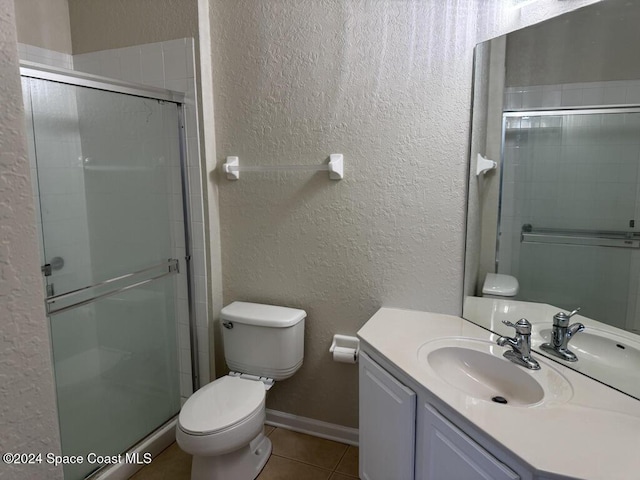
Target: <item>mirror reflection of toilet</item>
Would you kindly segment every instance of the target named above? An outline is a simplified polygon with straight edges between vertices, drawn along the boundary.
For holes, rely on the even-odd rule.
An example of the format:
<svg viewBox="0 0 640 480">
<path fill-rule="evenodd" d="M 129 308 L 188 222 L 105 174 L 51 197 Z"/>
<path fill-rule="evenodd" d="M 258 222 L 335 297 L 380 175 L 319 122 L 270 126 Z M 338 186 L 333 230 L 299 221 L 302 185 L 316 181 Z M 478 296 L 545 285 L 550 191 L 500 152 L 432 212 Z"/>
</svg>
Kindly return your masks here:
<svg viewBox="0 0 640 480">
<path fill-rule="evenodd" d="M 515 298 L 519 292 L 519 284 L 518 279 L 510 275 L 491 273 L 487 273 L 482 290 L 482 296 L 487 298 L 508 299 L 515 299 Z"/>
<path fill-rule="evenodd" d="M 180 412 L 176 432 L 176 441 L 183 450 L 193 456 L 191 480 L 231 479 L 236 480 L 252 480 L 257 477 L 269 458 L 272 448 L 270 439 L 263 434 L 265 415 L 265 393 L 276 380 L 283 380 L 292 376 L 302 366 L 304 351 L 304 322 L 307 312 L 298 309 L 244 302 L 234 302 L 222 309 L 221 314 L 225 360 L 231 372 L 201 388 L 186 401 Z"/>
</svg>

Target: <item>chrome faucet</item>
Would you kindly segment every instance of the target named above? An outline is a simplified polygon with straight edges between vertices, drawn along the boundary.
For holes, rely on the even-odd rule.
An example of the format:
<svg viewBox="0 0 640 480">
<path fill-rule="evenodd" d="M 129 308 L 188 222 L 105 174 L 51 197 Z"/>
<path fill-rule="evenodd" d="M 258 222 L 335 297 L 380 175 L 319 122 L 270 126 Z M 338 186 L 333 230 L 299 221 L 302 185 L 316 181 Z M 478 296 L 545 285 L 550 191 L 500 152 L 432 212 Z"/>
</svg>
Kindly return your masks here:
<svg viewBox="0 0 640 480">
<path fill-rule="evenodd" d="M 515 328 L 516 334 L 514 338 L 500 336 L 497 340 L 498 346 L 509 346 L 513 349 L 503 353 L 504 357 L 512 362 L 530 369 L 536 370 L 540 369 L 539 363 L 531 357 L 531 324 L 527 319 L 522 318 L 515 324 L 505 320 L 501 321 L 506 325 Z"/>
<path fill-rule="evenodd" d="M 568 349 L 567 345 L 570 339 L 577 333 L 584 331 L 585 327 L 582 323 L 575 323 L 569 326 L 569 319 L 581 309 L 578 308 L 568 314 L 564 312 L 557 313 L 553 318 L 553 326 L 551 342 L 542 344 L 540 348 L 550 354 L 558 357 L 566 361 L 573 362 L 578 360 L 577 356 Z"/>
</svg>

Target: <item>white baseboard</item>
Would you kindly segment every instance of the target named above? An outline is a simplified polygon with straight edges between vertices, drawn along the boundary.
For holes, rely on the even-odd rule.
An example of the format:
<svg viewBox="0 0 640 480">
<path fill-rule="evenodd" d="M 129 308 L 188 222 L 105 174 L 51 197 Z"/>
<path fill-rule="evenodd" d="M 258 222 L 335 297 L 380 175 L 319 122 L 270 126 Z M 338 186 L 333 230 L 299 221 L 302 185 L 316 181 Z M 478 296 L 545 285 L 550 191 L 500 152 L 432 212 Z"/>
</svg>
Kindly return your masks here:
<svg viewBox="0 0 640 480">
<path fill-rule="evenodd" d="M 351 445 L 358 446 L 358 429 L 352 428 L 295 415 L 270 409 L 266 409 L 266 424 L 271 426 L 280 427 L 294 431 Z"/>
</svg>

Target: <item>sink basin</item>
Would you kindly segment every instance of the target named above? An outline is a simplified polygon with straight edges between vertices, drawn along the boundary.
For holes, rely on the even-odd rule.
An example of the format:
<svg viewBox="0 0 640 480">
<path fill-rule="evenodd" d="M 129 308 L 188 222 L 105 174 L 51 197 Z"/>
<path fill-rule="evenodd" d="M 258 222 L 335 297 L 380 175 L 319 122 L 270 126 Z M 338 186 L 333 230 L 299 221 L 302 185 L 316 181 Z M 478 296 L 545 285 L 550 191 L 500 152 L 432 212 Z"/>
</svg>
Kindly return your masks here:
<svg viewBox="0 0 640 480">
<path fill-rule="evenodd" d="M 511 362 L 503 361 L 498 357 L 472 349 L 457 347 L 442 347 L 431 352 L 427 355 L 427 360 L 434 370 L 448 383 L 475 397 L 489 399 L 500 397 L 515 405 L 529 405 L 538 403 L 544 398 L 544 392 L 540 384 L 523 370 Z"/>
<path fill-rule="evenodd" d="M 441 381 L 473 398 L 512 406 L 527 407 L 540 405 L 549 402 L 563 403 L 572 397 L 572 389 L 568 381 L 553 367 L 547 362 L 541 362 L 541 370 L 535 371 L 526 369 L 511 362 L 502 356 L 506 349 L 487 341 L 455 337 L 437 340 L 422 345 L 417 353 L 421 366 L 438 377 Z"/>
<path fill-rule="evenodd" d="M 576 334 L 569 342 L 569 349 L 578 356 L 578 362 L 593 363 L 602 368 L 609 368 L 635 371 L 640 363 L 640 346 L 634 345 L 634 342 L 613 333 L 591 327 L 587 327 L 585 331 Z M 540 330 L 540 336 L 544 342 L 549 342 L 551 338 L 552 326 L 548 325 Z"/>
</svg>

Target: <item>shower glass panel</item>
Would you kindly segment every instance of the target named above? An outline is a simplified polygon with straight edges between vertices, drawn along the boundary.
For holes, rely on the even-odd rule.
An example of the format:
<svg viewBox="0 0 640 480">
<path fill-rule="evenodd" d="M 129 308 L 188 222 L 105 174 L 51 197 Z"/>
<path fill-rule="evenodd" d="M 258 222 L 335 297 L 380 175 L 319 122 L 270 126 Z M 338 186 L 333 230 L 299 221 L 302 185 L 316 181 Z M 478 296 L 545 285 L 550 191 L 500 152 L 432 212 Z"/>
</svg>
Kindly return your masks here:
<svg viewBox="0 0 640 480">
<path fill-rule="evenodd" d="M 114 455 L 121 454 L 178 413 L 180 404 L 176 314 L 177 280 L 175 262 L 177 246 L 184 247 L 183 200 L 181 183 L 178 104 L 33 78 L 22 78 L 29 135 L 34 193 L 39 204 L 38 222 L 42 235 L 42 253 L 51 331 L 63 455 Z M 85 462 L 80 465 L 65 465 L 65 479 L 81 479 L 100 466 Z"/>
<path fill-rule="evenodd" d="M 51 326 L 61 440 L 64 455 L 82 455 L 85 460 L 90 452 L 102 455 L 116 455 L 125 451 L 174 416 L 179 410 L 179 387 L 178 383 L 173 299 L 174 293 L 173 277 L 166 277 L 141 287 L 99 300 L 52 317 Z M 64 466 L 65 479 L 82 479 L 98 466 L 85 464 Z"/>
<path fill-rule="evenodd" d="M 560 112 L 509 112 L 504 118 L 503 166 L 497 262 L 497 272 L 516 276 L 520 284 L 519 300 L 548 303 L 569 310 L 581 306 L 581 314 L 621 328 L 632 328 L 636 321 L 636 304 L 640 258 L 638 175 L 640 155 L 640 113 L 604 109 Z"/>
</svg>

